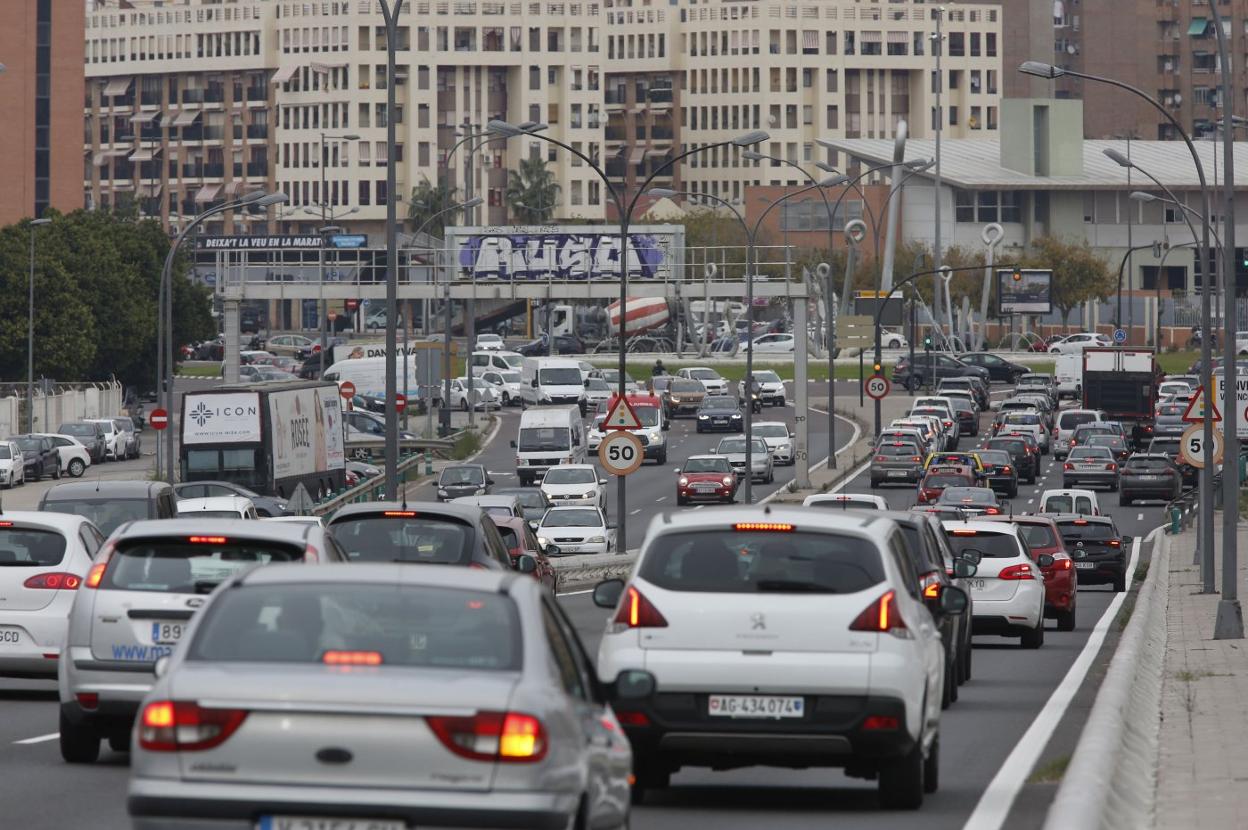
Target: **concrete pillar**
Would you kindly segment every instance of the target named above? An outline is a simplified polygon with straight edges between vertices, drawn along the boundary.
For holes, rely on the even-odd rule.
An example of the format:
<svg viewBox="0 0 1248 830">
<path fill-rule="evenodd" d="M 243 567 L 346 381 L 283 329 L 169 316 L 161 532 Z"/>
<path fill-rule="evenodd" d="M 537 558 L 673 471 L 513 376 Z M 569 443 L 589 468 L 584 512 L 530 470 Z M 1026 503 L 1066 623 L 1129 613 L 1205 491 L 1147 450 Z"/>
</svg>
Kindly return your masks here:
<svg viewBox="0 0 1248 830">
<path fill-rule="evenodd" d="M 224 370 L 224 383 L 233 384 L 239 382 L 239 370 L 241 327 L 240 310 L 241 302 L 237 299 L 225 298 L 223 302 Z"/>
<path fill-rule="evenodd" d="M 795 419 L 794 456 L 795 462 L 794 471 L 795 487 L 800 488 L 810 488 L 809 471 L 808 443 L 809 420 L 807 363 L 809 340 L 807 335 L 808 325 L 807 296 L 800 296 L 793 302 L 793 328 L 796 343 L 794 355 L 794 397 Z"/>
</svg>

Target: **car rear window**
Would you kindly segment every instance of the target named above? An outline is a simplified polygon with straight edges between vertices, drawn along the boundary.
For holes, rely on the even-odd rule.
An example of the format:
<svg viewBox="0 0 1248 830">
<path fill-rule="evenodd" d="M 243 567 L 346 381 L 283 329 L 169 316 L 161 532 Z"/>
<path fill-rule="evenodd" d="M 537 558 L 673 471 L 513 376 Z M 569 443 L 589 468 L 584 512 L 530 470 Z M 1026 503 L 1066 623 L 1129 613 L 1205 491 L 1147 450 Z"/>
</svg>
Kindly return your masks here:
<svg viewBox="0 0 1248 830">
<path fill-rule="evenodd" d="M 223 595 L 206 610 L 186 659 L 219 662 L 316 663 L 513 671 L 521 666 L 521 626 L 513 600 L 500 594 L 440 587 L 337 583 L 242 586 Z"/>
<path fill-rule="evenodd" d="M 962 486 L 952 486 L 946 488 L 941 496 L 941 503 L 988 504 L 996 504 L 997 500 L 994 492 L 986 488 Z"/>
<path fill-rule="evenodd" d="M 1133 458 L 1128 460 L 1123 471 L 1132 472 L 1139 472 L 1158 473 L 1173 469 L 1173 466 L 1169 459 L 1161 458 Z"/>
<path fill-rule="evenodd" d="M 0 567 L 40 567 L 57 565 L 62 562 L 66 548 L 66 540 L 60 533 L 42 529 L 5 526 L 0 528 Z"/>
<path fill-rule="evenodd" d="M 195 518 L 230 518 L 237 519 L 242 518 L 242 514 L 238 511 L 234 510 L 199 510 L 180 513 L 181 516 L 192 516 Z"/>
<path fill-rule="evenodd" d="M 1010 534 L 968 529 L 953 528 L 947 530 L 948 541 L 955 554 L 959 554 L 974 550 L 979 552 L 983 558 L 1012 558 L 1020 555 L 1019 546 L 1015 538 Z"/>
<path fill-rule="evenodd" d="M 130 521 L 149 519 L 150 502 L 145 499 L 96 498 L 88 499 L 49 499 L 41 506 L 41 510 L 79 515 L 88 519 L 106 536 L 110 535 L 118 526 Z"/>
<path fill-rule="evenodd" d="M 911 457 L 918 455 L 918 449 L 914 444 L 910 444 L 898 442 L 889 442 L 882 445 L 876 449 L 878 455 L 893 457 Z"/>
<path fill-rule="evenodd" d="M 775 592 L 844 594 L 859 592 L 884 580 L 884 572 L 879 551 L 871 541 L 843 534 L 763 531 L 704 530 L 696 532 L 664 534 L 657 536 L 647 549 L 640 571 L 642 578 L 666 590 L 724 593 L 766 593 Z"/>
<path fill-rule="evenodd" d="M 262 540 L 232 538 L 224 535 L 193 535 L 121 540 L 109 560 L 99 587 L 103 589 L 175 593 L 209 593 L 221 582 L 250 567 L 272 563 L 302 561 L 304 552 L 302 546 Z"/>
<path fill-rule="evenodd" d="M 1001 449 L 1013 455 L 1020 455 L 1026 452 L 1027 446 L 1023 441 L 1010 439 L 1005 440 L 997 439 L 991 439 L 988 443 L 989 448 Z"/>
<path fill-rule="evenodd" d="M 1012 459 L 1009 453 L 1003 450 L 985 450 L 977 453 L 980 460 L 981 464 L 994 465 L 1008 465 L 1012 463 Z"/>
<path fill-rule="evenodd" d="M 1086 521 L 1082 523 L 1078 520 L 1059 523 L 1059 529 L 1063 539 L 1076 540 L 1106 540 L 1119 537 L 1112 525 L 1107 523 Z"/>
<path fill-rule="evenodd" d="M 959 475 L 945 474 L 930 474 L 923 479 L 922 488 L 951 487 L 969 487 L 971 481 L 968 477 Z"/>
<path fill-rule="evenodd" d="M 1085 424 L 1094 422 L 1098 419 L 1094 413 L 1086 412 L 1066 412 L 1060 414 L 1058 420 L 1059 428 L 1066 430 L 1072 430 L 1076 427 Z"/>
<path fill-rule="evenodd" d="M 1046 524 L 1029 524 L 1019 523 L 1018 526 L 1021 534 L 1031 549 L 1055 547 L 1059 545 L 1058 541 L 1052 527 Z"/>
<path fill-rule="evenodd" d="M 472 532 L 470 525 L 456 518 L 400 510 L 371 514 L 355 514 L 332 522 L 329 527 L 331 534 L 344 549 L 350 561 L 407 562 L 434 564 L 457 564 L 466 562 L 469 557 Z"/>
<path fill-rule="evenodd" d="M 826 509 L 830 508 L 841 509 L 861 509 L 876 510 L 880 509 L 877 503 L 867 498 L 856 498 L 849 495 L 846 496 L 828 499 L 821 499 L 813 502 L 808 506 Z"/>
<path fill-rule="evenodd" d="M 512 528 L 504 526 L 499 526 L 498 530 L 504 544 L 509 550 L 520 548 L 520 543 L 518 535 Z"/>
<path fill-rule="evenodd" d="M 1157 415 L 1162 416 L 1182 416 L 1185 412 L 1187 406 L 1180 404 L 1166 404 L 1157 407 Z"/>
<path fill-rule="evenodd" d="M 1063 494 L 1050 496 L 1044 499 L 1041 512 L 1052 513 L 1086 513 L 1091 512 L 1091 499 L 1086 496 L 1072 496 Z"/>
</svg>

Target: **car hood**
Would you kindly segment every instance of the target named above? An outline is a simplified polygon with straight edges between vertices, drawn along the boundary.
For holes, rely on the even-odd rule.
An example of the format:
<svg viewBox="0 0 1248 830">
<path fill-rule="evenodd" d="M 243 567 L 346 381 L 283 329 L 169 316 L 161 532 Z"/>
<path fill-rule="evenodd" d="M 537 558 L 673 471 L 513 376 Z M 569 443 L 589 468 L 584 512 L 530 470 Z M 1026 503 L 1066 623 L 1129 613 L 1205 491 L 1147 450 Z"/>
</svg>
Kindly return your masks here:
<svg viewBox="0 0 1248 830">
<path fill-rule="evenodd" d="M 567 495 L 577 495 L 588 492 L 596 492 L 600 486 L 595 483 L 571 483 L 569 484 L 543 484 L 541 487 L 542 492 L 546 493 L 548 497 Z"/>
<path fill-rule="evenodd" d="M 697 413 L 700 416 L 704 416 L 720 418 L 729 417 L 741 417 L 743 413 L 738 409 L 705 407 L 699 409 Z"/>
<path fill-rule="evenodd" d="M 754 466 L 765 465 L 770 455 L 763 453 L 755 452 L 752 457 L 752 462 Z M 739 453 L 728 453 L 723 455 L 729 459 L 730 463 L 745 463 L 745 452 Z"/>
<path fill-rule="evenodd" d="M 773 448 L 782 446 L 791 443 L 791 438 L 786 438 L 776 437 L 758 436 L 765 443 L 768 448 Z"/>
<path fill-rule="evenodd" d="M 730 476 L 732 473 L 720 472 L 700 472 L 686 473 L 682 472 L 681 477 L 685 478 L 689 483 L 704 482 L 710 482 L 721 483 L 724 476 Z"/>
</svg>

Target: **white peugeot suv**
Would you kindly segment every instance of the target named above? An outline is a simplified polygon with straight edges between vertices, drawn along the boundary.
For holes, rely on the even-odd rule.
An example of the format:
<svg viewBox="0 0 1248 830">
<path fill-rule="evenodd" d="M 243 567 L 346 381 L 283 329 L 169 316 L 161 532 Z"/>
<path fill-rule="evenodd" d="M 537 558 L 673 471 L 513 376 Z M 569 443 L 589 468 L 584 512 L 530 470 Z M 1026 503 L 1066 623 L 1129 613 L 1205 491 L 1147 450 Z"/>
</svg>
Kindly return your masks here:
<svg viewBox="0 0 1248 830">
<path fill-rule="evenodd" d="M 657 679 L 656 691 L 647 700 L 617 701 L 616 711 L 635 752 L 634 801 L 668 785 L 671 774 L 685 766 L 719 769 L 765 765 L 794 768 L 841 767 L 851 776 L 878 777 L 880 799 L 884 807 L 914 809 L 937 787 L 939 721 L 945 659 L 940 632 L 922 598 L 905 537 L 893 520 L 859 513 L 817 512 L 799 508 L 735 508 L 665 514 L 652 522 L 630 579 L 601 582 L 594 590 L 594 603 L 615 609 L 600 645 L 597 667 L 600 678 L 615 677 L 623 669 L 643 668 Z M 961 589 L 945 589 L 937 613 L 958 613 L 968 599 Z"/>
<path fill-rule="evenodd" d="M 977 564 L 976 577 L 968 580 L 973 600 L 972 633 L 1021 638 L 1022 648 L 1039 648 L 1044 642 L 1044 576 L 1040 569 L 1052 566 L 1054 559 L 1045 553 L 1033 558 L 1026 542 L 1017 525 L 985 521 L 950 520 L 942 523 L 954 554 Z"/>
</svg>

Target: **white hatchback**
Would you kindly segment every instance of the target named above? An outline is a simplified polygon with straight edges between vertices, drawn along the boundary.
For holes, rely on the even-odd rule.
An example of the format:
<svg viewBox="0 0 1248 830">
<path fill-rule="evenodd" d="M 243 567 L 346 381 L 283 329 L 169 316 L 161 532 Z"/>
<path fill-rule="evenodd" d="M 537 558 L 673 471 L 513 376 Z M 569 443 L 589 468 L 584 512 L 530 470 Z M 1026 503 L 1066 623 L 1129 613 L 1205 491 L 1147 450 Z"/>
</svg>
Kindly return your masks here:
<svg viewBox="0 0 1248 830">
<path fill-rule="evenodd" d="M 793 442 L 793 436 L 786 423 L 778 421 L 760 421 L 752 423 L 752 434 L 756 437 L 762 439 L 771 453 L 775 465 L 792 465 L 796 463 Z"/>
<path fill-rule="evenodd" d="M 729 394 L 729 388 L 728 381 L 721 376 L 716 370 L 708 367 L 687 367 L 679 369 L 677 373 L 678 377 L 700 381 L 708 395 Z"/>
<path fill-rule="evenodd" d="M 1022 648 L 1039 648 L 1044 642 L 1044 579 L 1041 569 L 1053 565 L 1053 558 L 1045 553 L 1033 559 L 1019 526 L 997 522 L 950 520 L 942 523 L 952 552 L 977 564 L 976 576 L 968 580 L 973 602 L 972 630 L 974 634 L 986 634 L 1020 638 Z"/>
<path fill-rule="evenodd" d="M 178 516 L 188 518 L 237 519 L 259 519 L 258 514 L 253 502 L 248 498 L 235 495 L 179 499 L 177 503 Z"/>
<path fill-rule="evenodd" d="M 75 437 L 61 434 L 36 433 L 49 438 L 57 450 L 60 460 L 61 472 L 76 478 L 82 476 L 91 464 L 90 454 L 86 447 Z"/>
<path fill-rule="evenodd" d="M 11 488 L 25 482 L 25 474 L 24 453 L 18 445 L 11 441 L 0 441 L 0 486 Z"/>
<path fill-rule="evenodd" d="M 570 464 L 553 466 L 546 472 L 540 484 L 540 488 L 552 505 L 585 505 L 606 509 L 606 490 L 607 480 L 600 477 L 597 467 L 591 464 Z"/>
<path fill-rule="evenodd" d="M 888 510 L 889 506 L 886 500 L 880 496 L 858 493 L 820 493 L 807 496 L 802 503 L 803 507 L 850 509 Z"/>
<path fill-rule="evenodd" d="M 616 677 L 621 669 L 643 667 L 656 677 L 658 692 L 648 700 L 618 704 L 617 710 L 634 751 L 635 797 L 668 786 L 671 774 L 686 766 L 718 769 L 762 765 L 796 768 L 841 767 L 851 776 L 877 778 L 882 805 L 914 810 L 937 785 L 940 709 L 945 659 L 940 632 L 922 598 L 901 529 L 891 519 L 778 506 L 769 508 L 714 508 L 668 514 L 652 521 L 629 582 L 610 580 L 595 587 L 594 602 L 615 612 L 600 643 L 597 667 L 600 678 Z M 946 588 L 937 607 L 939 615 L 964 611 L 967 597 L 960 589 Z"/>
</svg>

